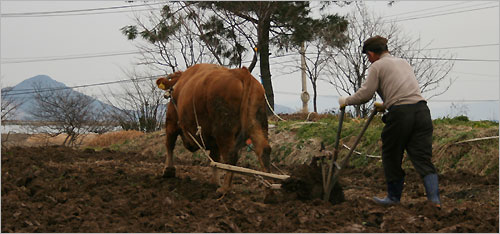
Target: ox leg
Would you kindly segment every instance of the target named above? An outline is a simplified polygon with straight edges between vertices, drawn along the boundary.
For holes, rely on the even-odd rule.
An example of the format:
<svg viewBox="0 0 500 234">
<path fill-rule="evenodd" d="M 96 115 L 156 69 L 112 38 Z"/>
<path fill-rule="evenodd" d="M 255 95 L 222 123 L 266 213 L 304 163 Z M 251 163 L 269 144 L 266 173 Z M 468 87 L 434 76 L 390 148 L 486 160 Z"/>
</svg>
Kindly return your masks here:
<svg viewBox="0 0 500 234">
<path fill-rule="evenodd" d="M 220 181 L 219 177 L 218 170 L 216 167 L 212 167 L 212 178 L 211 183 L 217 186 L 220 186 Z M 210 156 L 214 161 L 218 162 L 220 158 L 220 155 L 218 149 L 211 149 L 210 152 Z"/>
<path fill-rule="evenodd" d="M 258 129 L 253 131 L 250 135 L 250 137 L 254 145 L 254 150 L 258 157 L 262 170 L 266 172 L 270 172 L 270 160 L 271 148 L 269 145 L 268 139 L 262 130 Z M 276 203 L 277 199 L 273 190 L 269 188 L 265 190 L 265 196 L 264 203 Z"/>
<path fill-rule="evenodd" d="M 235 146 L 234 142 L 230 142 L 232 143 L 226 145 L 221 151 L 222 158 L 225 164 L 236 165 L 238 158 L 238 152 L 239 151 L 235 150 Z M 217 188 L 217 194 L 224 196 L 226 194 L 230 191 L 232 184 L 233 172 L 227 171 L 226 170 L 224 178 L 224 181 L 222 185 L 218 190 Z"/>
<path fill-rule="evenodd" d="M 166 149 L 167 151 L 165 165 L 164 163 L 163 176 L 165 178 L 171 178 L 175 177 L 175 169 L 173 161 L 173 151 L 175 147 L 176 140 L 178 135 L 177 131 L 168 131 L 170 130 L 167 126 L 166 143 Z"/>
<path fill-rule="evenodd" d="M 266 172 L 270 172 L 270 160 L 271 148 L 268 142 L 268 141 L 261 130 L 255 130 L 250 136 L 251 139 L 254 145 L 254 150 L 258 157 L 262 170 Z"/>
<path fill-rule="evenodd" d="M 221 187 L 217 189 L 216 193 L 223 196 L 228 193 L 231 189 L 232 185 L 233 172 L 227 171 L 226 170 L 223 183 Z M 233 165 L 235 165 L 237 160 L 234 160 L 234 162 L 228 162 L 228 164 Z M 235 155 L 231 158 L 233 158 L 237 159 L 236 155 Z"/>
</svg>

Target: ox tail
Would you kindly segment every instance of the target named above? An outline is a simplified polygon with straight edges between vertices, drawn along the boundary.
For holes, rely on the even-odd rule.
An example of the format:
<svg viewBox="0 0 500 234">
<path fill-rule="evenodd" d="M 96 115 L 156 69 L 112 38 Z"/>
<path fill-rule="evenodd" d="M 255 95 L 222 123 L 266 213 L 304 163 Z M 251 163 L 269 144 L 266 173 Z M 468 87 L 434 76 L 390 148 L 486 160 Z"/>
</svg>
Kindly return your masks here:
<svg viewBox="0 0 500 234">
<path fill-rule="evenodd" d="M 265 171 L 270 171 L 270 157 L 271 149 L 268 140 L 268 129 L 267 112 L 263 86 L 258 87 L 260 84 L 256 82 L 251 74 L 246 67 L 241 68 L 243 75 L 242 73 L 243 92 L 241 106 L 240 105 L 241 124 L 242 130 L 239 135 L 237 142 L 241 142 L 245 143 L 247 139 L 251 139 L 254 146 L 255 152 L 258 155 L 261 165 Z"/>
</svg>

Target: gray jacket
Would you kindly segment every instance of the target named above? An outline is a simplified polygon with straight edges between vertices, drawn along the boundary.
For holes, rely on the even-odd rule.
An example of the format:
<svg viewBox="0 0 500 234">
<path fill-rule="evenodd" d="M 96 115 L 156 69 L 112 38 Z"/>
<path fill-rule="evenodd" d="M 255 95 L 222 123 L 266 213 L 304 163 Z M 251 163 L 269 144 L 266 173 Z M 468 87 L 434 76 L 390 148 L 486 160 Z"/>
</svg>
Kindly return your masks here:
<svg viewBox="0 0 500 234">
<path fill-rule="evenodd" d="M 356 105 L 368 102 L 373 96 L 377 92 L 384 102 L 385 109 L 393 105 L 408 104 L 413 104 L 423 100 L 419 86 L 412 68 L 409 63 L 402 59 L 394 57 L 388 53 L 385 53 L 369 67 L 366 80 L 358 91 L 354 94 L 346 98 L 346 105 Z"/>
</svg>

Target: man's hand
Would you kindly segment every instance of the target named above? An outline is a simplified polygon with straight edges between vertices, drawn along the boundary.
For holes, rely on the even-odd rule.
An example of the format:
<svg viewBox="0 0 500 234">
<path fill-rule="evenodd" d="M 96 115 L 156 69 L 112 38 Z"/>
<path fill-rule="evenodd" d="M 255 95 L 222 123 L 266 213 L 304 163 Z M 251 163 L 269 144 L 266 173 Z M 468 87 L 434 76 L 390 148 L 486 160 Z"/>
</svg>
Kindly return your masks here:
<svg viewBox="0 0 500 234">
<path fill-rule="evenodd" d="M 345 108 L 347 106 L 346 102 L 346 98 L 348 97 L 340 96 L 338 102 L 339 100 L 339 105 L 340 107 L 338 108 L 342 109 L 340 108 Z"/>
<path fill-rule="evenodd" d="M 384 104 L 380 102 L 375 102 L 374 105 L 377 111 L 380 112 L 384 112 L 385 110 Z"/>
</svg>

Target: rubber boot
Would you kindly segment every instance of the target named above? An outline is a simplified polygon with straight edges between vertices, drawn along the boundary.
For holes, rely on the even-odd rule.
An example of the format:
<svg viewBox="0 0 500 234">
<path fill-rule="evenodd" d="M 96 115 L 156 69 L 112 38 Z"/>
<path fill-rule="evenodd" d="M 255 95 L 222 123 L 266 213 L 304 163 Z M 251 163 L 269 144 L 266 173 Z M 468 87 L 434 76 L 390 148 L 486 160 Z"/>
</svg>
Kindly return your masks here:
<svg viewBox="0 0 500 234">
<path fill-rule="evenodd" d="M 428 174 L 423 178 L 424 186 L 426 191 L 427 199 L 432 202 L 437 206 L 435 207 L 441 207 L 441 203 L 439 193 L 438 178 L 437 174 Z"/>
<path fill-rule="evenodd" d="M 377 203 L 383 205 L 388 205 L 399 204 L 402 193 L 404 183 L 404 179 L 402 179 L 402 180 L 394 182 L 388 182 L 387 185 L 387 196 L 384 198 L 373 197 L 373 200 Z"/>
</svg>

